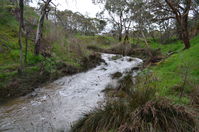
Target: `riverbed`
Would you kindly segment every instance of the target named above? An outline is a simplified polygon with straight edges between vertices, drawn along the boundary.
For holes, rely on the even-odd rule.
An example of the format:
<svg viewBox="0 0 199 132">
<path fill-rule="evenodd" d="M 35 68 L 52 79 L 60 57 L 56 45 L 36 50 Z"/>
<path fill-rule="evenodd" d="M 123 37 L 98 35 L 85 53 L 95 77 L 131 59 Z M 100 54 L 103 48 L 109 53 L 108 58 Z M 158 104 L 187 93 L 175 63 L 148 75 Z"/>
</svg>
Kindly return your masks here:
<svg viewBox="0 0 199 132">
<path fill-rule="evenodd" d="M 50 132 L 63 131 L 68 132 L 70 129 L 72 124 L 76 121 L 83 116 L 83 114 L 91 110 L 100 105 L 104 103 L 104 93 L 102 92 L 106 87 L 108 85 L 112 84 L 114 85 L 118 80 L 112 79 L 111 75 L 117 72 L 125 73 L 129 71 L 133 68 L 138 66 L 138 65 L 142 64 L 142 60 L 137 58 L 125 57 L 113 57 L 116 55 L 110 54 L 101 54 L 102 58 L 106 62 L 86 72 L 79 73 L 71 76 L 67 76 L 59 79 L 43 87 L 37 89 L 33 92 L 27 96 L 18 98 L 0 106 L 0 132 Z"/>
</svg>

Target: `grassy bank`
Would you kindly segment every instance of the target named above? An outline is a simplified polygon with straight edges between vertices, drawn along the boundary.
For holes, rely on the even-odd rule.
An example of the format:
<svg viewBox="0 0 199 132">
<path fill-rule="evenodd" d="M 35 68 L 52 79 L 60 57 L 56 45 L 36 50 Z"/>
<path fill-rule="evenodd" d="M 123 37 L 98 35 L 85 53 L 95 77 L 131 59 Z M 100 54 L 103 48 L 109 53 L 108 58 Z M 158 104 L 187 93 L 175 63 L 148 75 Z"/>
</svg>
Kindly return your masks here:
<svg viewBox="0 0 199 132">
<path fill-rule="evenodd" d="M 0 24 L 0 98 L 4 99 L 22 96 L 32 91 L 39 86 L 45 83 L 66 75 L 70 75 L 79 72 L 84 71 L 97 65 L 102 61 L 99 55 L 87 49 L 87 45 L 93 45 L 98 44 L 98 46 L 102 46 L 109 45 L 114 40 L 109 40 L 109 38 L 97 36 L 69 35 L 61 26 L 57 26 L 49 20 L 46 20 L 44 25 L 43 32 L 43 38 L 41 44 L 41 51 L 48 55 L 46 56 L 41 55 L 37 56 L 34 55 L 34 42 L 37 26 L 37 21 L 39 17 L 33 8 L 26 6 L 24 12 L 25 16 L 25 22 L 28 26 L 27 28 L 31 30 L 28 38 L 27 59 L 24 64 L 24 70 L 23 74 L 18 74 L 19 60 L 19 55 L 18 32 L 19 24 L 17 16 L 17 11 L 15 6 L 8 4 L 0 7 L 0 17 L 1 15 Z M 25 34 L 23 34 L 23 52 L 25 56 Z"/>
<path fill-rule="evenodd" d="M 183 44 L 179 42 L 166 45 L 162 45 L 154 44 L 151 46 L 157 48 L 157 47 L 162 49 L 163 53 L 167 53 L 171 51 L 177 52 L 176 53 L 172 55 L 164 61 L 163 61 L 156 66 L 149 69 L 150 70 L 156 74 L 160 81 L 157 82 L 158 87 L 160 96 L 166 96 L 176 101 L 174 102 L 183 101 L 183 103 L 189 103 L 190 101 L 190 97 L 189 99 L 190 94 L 194 89 L 194 88 L 198 87 L 199 81 L 199 53 L 198 55 L 199 49 L 199 35 L 191 40 L 191 45 L 193 46 L 189 49 L 183 51 Z M 183 96 L 180 99 L 179 96 Z"/>
<path fill-rule="evenodd" d="M 77 132 L 81 132 L 86 131 L 90 132 L 95 131 L 99 132 L 103 131 L 112 132 L 147 132 L 151 131 L 156 132 L 162 131 L 165 132 L 170 131 L 191 132 L 198 131 L 198 111 L 199 101 L 198 103 L 199 95 L 199 61 L 198 63 L 199 57 L 198 51 L 199 47 L 199 36 L 194 37 L 191 41 L 192 48 L 183 51 L 183 44 L 178 41 L 171 44 L 163 45 L 153 42 L 149 44 L 153 48 L 160 48 L 163 54 L 167 55 L 171 52 L 175 53 L 171 55 L 155 65 L 145 69 L 135 78 L 128 75 L 119 81 L 119 85 L 116 87 L 112 87 L 108 86 L 105 92 L 108 99 L 106 104 L 88 113 L 74 125 L 72 131 Z"/>
</svg>

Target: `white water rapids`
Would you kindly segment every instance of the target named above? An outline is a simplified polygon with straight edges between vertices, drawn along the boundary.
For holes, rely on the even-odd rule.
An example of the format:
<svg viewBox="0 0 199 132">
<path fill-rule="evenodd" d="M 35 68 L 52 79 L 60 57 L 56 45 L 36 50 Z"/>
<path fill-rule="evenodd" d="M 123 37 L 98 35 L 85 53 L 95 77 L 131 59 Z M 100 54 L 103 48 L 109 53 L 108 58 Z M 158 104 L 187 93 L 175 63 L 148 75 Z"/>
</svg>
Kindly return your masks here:
<svg viewBox="0 0 199 132">
<path fill-rule="evenodd" d="M 102 54 L 102 58 L 105 60 L 106 64 L 104 63 L 97 67 L 86 72 L 80 73 L 75 75 L 69 76 L 64 77 L 42 88 L 38 88 L 31 94 L 27 96 L 16 99 L 4 105 L 0 106 L 0 132 L 40 132 L 69 131 L 70 127 L 73 122 L 78 120 L 83 114 L 93 109 L 97 106 L 104 101 L 104 94 L 100 91 L 104 90 L 107 85 L 116 81 L 111 78 L 111 75 L 117 72 L 124 73 L 141 64 L 142 60 L 136 58 L 124 57 L 114 60 L 110 58 L 116 55 L 106 54 Z"/>
</svg>

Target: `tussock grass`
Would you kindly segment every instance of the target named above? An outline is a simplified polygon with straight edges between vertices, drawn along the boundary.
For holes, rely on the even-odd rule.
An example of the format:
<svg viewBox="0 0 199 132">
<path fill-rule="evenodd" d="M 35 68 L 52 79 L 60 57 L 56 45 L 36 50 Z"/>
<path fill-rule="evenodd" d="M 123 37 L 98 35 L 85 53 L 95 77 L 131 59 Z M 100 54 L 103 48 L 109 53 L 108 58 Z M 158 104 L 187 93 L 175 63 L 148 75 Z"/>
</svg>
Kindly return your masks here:
<svg viewBox="0 0 199 132">
<path fill-rule="evenodd" d="M 105 131 L 105 132 L 112 129 L 117 129 L 120 125 L 122 123 L 126 122 L 126 121 L 130 115 L 129 114 L 130 112 L 127 105 L 125 103 L 121 102 L 111 102 L 113 103 L 108 103 L 103 107 L 90 112 L 89 114 L 84 115 L 84 117 L 77 122 L 72 128 L 72 131 L 75 132 L 98 132 Z"/>
<path fill-rule="evenodd" d="M 185 107 L 183 106 L 173 105 L 170 101 L 162 99 L 159 100 L 151 101 L 150 101 L 146 103 L 142 106 L 131 113 L 131 115 L 129 123 L 124 124 L 120 126 L 119 131 L 122 132 L 195 132 L 199 129 L 196 128 L 197 124 L 196 125 L 197 120 L 194 120 L 195 116 L 197 116 L 196 114 L 190 111 Z"/>
<path fill-rule="evenodd" d="M 123 132 L 197 132 L 197 121 L 195 120 L 196 114 L 185 107 L 172 104 L 170 101 L 163 99 L 156 100 L 148 101 L 142 105 L 140 104 L 136 107 L 132 107 L 131 104 L 133 102 L 120 101 L 116 101 L 112 103 L 107 104 L 102 108 L 97 109 L 87 114 L 73 126 L 72 132 L 106 132 L 110 131 Z"/>
</svg>

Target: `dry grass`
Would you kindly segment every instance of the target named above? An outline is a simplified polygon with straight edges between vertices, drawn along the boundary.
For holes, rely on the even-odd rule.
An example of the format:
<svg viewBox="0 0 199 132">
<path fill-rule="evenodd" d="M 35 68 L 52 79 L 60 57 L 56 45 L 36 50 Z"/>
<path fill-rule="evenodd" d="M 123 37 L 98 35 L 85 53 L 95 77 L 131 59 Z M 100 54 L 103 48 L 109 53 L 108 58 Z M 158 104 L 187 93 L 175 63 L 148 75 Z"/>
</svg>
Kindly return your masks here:
<svg viewBox="0 0 199 132">
<path fill-rule="evenodd" d="M 127 123 L 124 124 L 120 126 L 119 131 L 120 132 L 195 132 L 199 129 L 196 128 L 197 124 L 196 125 L 197 121 L 194 119 L 197 115 L 185 107 L 172 104 L 171 102 L 167 100 L 162 99 L 160 100 L 150 101 L 148 102 L 144 105 L 138 108 L 134 111 L 131 114 L 131 120 Z"/>
<path fill-rule="evenodd" d="M 193 89 L 190 95 L 191 97 L 191 101 L 193 106 L 197 108 L 198 112 L 199 110 L 199 85 L 196 85 Z"/>
</svg>

